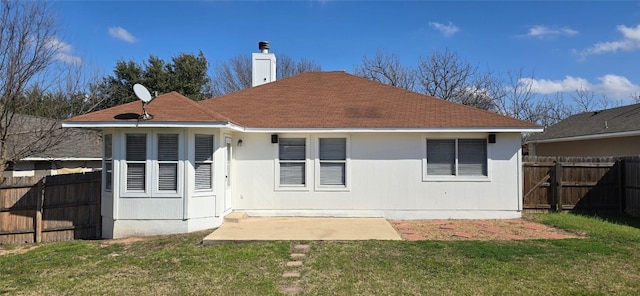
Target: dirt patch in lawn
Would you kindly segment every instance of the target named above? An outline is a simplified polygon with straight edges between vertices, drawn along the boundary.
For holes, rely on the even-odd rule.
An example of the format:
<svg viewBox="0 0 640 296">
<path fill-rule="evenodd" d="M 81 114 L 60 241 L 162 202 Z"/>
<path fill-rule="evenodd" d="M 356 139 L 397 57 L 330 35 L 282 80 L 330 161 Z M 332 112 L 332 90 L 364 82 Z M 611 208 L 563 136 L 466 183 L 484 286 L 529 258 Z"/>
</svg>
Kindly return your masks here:
<svg viewBox="0 0 640 296">
<path fill-rule="evenodd" d="M 38 247 L 39 246 L 33 245 L 29 246 L 21 246 L 13 247 L 10 249 L 4 249 L 0 247 L 0 256 L 7 255 L 12 255 L 25 253 Z"/>
<path fill-rule="evenodd" d="M 508 240 L 531 239 L 554 239 L 577 238 L 585 237 L 584 235 L 556 228 L 524 219 L 492 220 L 455 220 L 398 220 L 390 221 L 393 226 L 396 230 L 404 239 L 413 241 L 416 240 Z"/>
</svg>

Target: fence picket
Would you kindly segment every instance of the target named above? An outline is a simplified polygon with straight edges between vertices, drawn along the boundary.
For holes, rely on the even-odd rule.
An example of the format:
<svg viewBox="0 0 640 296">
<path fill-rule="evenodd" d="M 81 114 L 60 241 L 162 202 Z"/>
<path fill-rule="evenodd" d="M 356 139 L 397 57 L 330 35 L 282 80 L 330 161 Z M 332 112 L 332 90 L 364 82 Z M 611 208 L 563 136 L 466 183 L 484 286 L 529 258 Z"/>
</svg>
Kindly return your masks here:
<svg viewBox="0 0 640 296">
<path fill-rule="evenodd" d="M 92 173 L 64 175 L 41 177 L 6 178 L 0 186 L 0 227 L 0 244 L 15 244 L 29 242 L 48 242 L 77 239 L 91 239 L 100 238 L 101 234 L 100 197 L 101 179 L 101 172 L 92 172 Z"/>
</svg>

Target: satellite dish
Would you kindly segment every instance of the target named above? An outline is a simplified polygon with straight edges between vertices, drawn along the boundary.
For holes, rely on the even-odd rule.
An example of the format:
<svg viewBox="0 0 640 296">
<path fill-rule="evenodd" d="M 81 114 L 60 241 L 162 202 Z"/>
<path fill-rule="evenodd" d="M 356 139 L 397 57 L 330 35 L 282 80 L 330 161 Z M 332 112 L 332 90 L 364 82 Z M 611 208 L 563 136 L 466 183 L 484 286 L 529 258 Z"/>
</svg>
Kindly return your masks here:
<svg viewBox="0 0 640 296">
<path fill-rule="evenodd" d="M 139 99 L 145 103 L 149 103 L 152 99 L 152 97 L 150 93 L 147 89 L 147 88 L 140 84 L 134 84 L 133 89 L 133 90 L 135 94 Z"/>
<path fill-rule="evenodd" d="M 141 120 L 149 120 L 153 118 L 153 115 L 147 113 L 146 109 L 146 105 L 151 102 L 153 98 L 147 88 L 140 84 L 134 84 L 133 89 L 134 92 L 137 97 L 142 101 L 142 105 L 143 113 L 139 118 Z"/>
</svg>

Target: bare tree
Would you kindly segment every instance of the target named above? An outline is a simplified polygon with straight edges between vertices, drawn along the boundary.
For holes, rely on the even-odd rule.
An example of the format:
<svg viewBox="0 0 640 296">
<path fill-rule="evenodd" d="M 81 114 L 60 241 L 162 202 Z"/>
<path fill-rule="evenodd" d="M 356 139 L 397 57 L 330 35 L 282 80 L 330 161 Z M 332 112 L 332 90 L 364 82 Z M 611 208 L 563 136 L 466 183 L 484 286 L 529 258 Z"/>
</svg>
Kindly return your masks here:
<svg viewBox="0 0 640 296">
<path fill-rule="evenodd" d="M 524 69 L 520 69 L 516 71 L 507 70 L 507 78 L 503 86 L 503 93 L 496 102 L 497 108 L 499 113 L 516 118 L 532 122 L 536 122 L 540 118 L 541 106 L 536 106 L 535 95 L 533 88 L 533 75 L 527 78 L 524 77 Z"/>
<path fill-rule="evenodd" d="M 297 75 L 302 73 L 309 72 L 321 71 L 321 66 L 317 62 L 303 58 L 297 61 L 287 55 L 279 55 L 277 59 L 277 79 L 281 79 Z"/>
<path fill-rule="evenodd" d="M 209 85 L 209 91 L 214 97 L 245 89 L 251 87 L 252 83 L 252 63 L 250 55 L 237 55 L 229 60 L 220 64 L 215 67 L 214 74 Z M 285 78 L 305 72 L 316 71 L 321 71 L 320 65 L 313 61 L 302 59 L 297 62 L 287 55 L 279 55 L 277 58 L 277 72 L 276 70 L 277 79 Z"/>
<path fill-rule="evenodd" d="M 459 93 L 457 98 L 453 101 L 466 105 L 486 110 L 494 111 L 498 111 L 497 101 L 498 101 L 504 97 L 505 93 L 501 80 L 491 72 L 489 71 L 480 74 L 476 74 L 476 77 Z"/>
<path fill-rule="evenodd" d="M 48 119 L 20 114 L 24 111 L 29 109 L 36 97 L 50 87 L 55 87 L 55 81 L 62 81 L 69 77 L 60 74 L 59 64 L 60 54 L 66 45 L 57 38 L 57 24 L 50 6 L 46 2 L 30 1 L 14 1 L 2 0 L 0 16 L 0 179 L 9 163 L 43 151 L 60 141 L 61 130 L 58 120 Z"/>
<path fill-rule="evenodd" d="M 418 62 L 417 79 L 423 93 L 449 101 L 456 101 L 467 91 L 467 87 L 472 84 L 472 81 L 478 72 L 478 68 L 461 59 L 456 53 L 447 49 L 443 52 L 437 50 L 427 57 L 421 57 Z"/>
<path fill-rule="evenodd" d="M 410 90 L 415 90 L 416 73 L 415 70 L 402 65 L 397 55 L 393 53 L 389 55 L 385 55 L 381 50 L 378 50 L 373 58 L 369 58 L 364 56 L 362 60 L 362 64 L 354 66 L 354 74 L 375 81 Z"/>
</svg>

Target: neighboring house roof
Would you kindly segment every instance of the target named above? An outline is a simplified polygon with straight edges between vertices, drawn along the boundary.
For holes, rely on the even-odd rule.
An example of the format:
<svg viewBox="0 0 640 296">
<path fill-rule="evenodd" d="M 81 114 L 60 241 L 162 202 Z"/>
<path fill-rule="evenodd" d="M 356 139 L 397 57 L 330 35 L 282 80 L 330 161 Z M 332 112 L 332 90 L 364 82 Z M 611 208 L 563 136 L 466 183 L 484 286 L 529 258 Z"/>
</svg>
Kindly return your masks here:
<svg viewBox="0 0 640 296">
<path fill-rule="evenodd" d="M 232 122 L 230 119 L 214 111 L 204 108 L 196 102 L 174 91 L 154 98 L 146 107 L 147 113 L 153 115 L 153 119 L 148 122 Z M 125 104 L 74 117 L 64 121 L 69 123 L 78 122 L 120 122 L 137 123 L 142 112 L 142 105 L 141 101 L 136 101 Z"/>
<path fill-rule="evenodd" d="M 93 160 L 102 159 L 102 136 L 100 131 L 85 129 L 73 128 L 71 129 L 66 129 L 62 136 L 62 140 L 58 143 L 41 152 L 25 158 L 25 160 L 35 160 L 39 159 L 54 160 L 70 160 L 74 159 L 81 160 Z"/>
<path fill-rule="evenodd" d="M 238 125 L 248 130 L 307 129 L 448 129 L 490 130 L 539 131 L 540 127 L 534 124 L 487 111 L 420 94 L 341 72 L 310 72 L 196 103 L 176 93 L 159 96 L 148 105 L 148 113 L 155 115 L 152 120 L 140 122 L 140 126 L 147 125 L 152 126 L 153 122 L 183 121 L 187 122 L 224 121 Z M 84 122 L 117 122 L 116 114 L 125 113 L 141 113 L 140 103 L 136 102 L 72 118 L 64 123 L 66 127 L 81 126 L 73 123 Z M 200 107 L 195 109 L 194 104 Z"/>
<path fill-rule="evenodd" d="M 73 129 L 61 129 L 60 120 L 21 114 L 15 114 L 12 118 L 12 123 L 7 140 L 8 155 L 12 157 L 16 156 L 25 161 L 42 160 L 67 160 L 71 159 L 82 160 L 101 159 L 102 143 L 101 132 L 97 130 L 71 128 Z M 27 155 L 25 158 L 20 155 Z"/>
<path fill-rule="evenodd" d="M 640 135 L 640 104 L 635 104 L 626 106 L 608 109 L 600 111 L 580 113 L 569 117 L 553 125 L 546 128 L 544 132 L 532 135 L 527 140 L 527 142 L 551 142 L 571 140 L 591 139 L 626 136 Z"/>
</svg>

